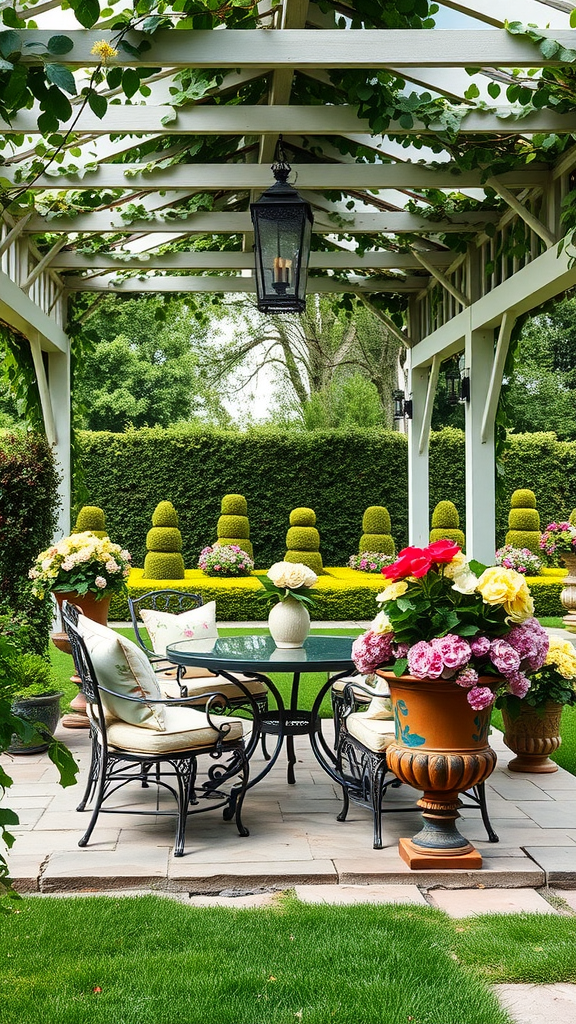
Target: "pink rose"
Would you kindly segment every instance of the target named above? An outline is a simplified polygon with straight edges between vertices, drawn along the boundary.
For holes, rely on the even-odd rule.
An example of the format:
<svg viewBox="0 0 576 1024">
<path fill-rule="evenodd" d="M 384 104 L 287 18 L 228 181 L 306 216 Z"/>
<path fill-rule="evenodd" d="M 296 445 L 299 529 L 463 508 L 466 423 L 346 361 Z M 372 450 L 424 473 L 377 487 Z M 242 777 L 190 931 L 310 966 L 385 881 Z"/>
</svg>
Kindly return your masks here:
<svg viewBox="0 0 576 1024">
<path fill-rule="evenodd" d="M 471 649 L 469 643 L 465 640 L 458 636 L 453 634 L 448 634 L 441 638 L 435 638 L 431 641 L 431 645 L 440 652 L 445 667 L 449 669 L 457 669 L 462 667 L 469 662 L 471 655 Z"/>
<path fill-rule="evenodd" d="M 520 657 L 517 651 L 504 639 L 497 639 L 491 642 L 489 656 L 493 664 L 498 671 L 506 675 L 518 670 L 520 665 Z"/>
<path fill-rule="evenodd" d="M 486 655 L 490 649 L 490 640 L 485 636 L 478 636 L 472 640 L 470 645 L 472 653 L 475 657 L 482 657 Z"/>
<path fill-rule="evenodd" d="M 419 641 L 408 650 L 408 662 L 410 673 L 418 678 L 439 678 L 442 674 L 444 668 L 444 664 L 441 652 L 432 645 L 424 641 Z"/>
<path fill-rule="evenodd" d="M 492 705 L 495 699 L 495 695 L 489 687 L 482 687 L 474 686 L 467 694 L 467 699 L 469 703 L 474 710 L 480 711 Z"/>
</svg>

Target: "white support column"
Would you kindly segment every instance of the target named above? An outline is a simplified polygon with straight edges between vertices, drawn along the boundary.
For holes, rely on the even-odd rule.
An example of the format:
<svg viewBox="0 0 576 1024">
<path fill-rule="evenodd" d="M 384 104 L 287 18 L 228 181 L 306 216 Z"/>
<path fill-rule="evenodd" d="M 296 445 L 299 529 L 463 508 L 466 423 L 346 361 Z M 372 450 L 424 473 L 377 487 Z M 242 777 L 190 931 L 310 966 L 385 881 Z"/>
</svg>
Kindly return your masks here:
<svg viewBox="0 0 576 1024">
<path fill-rule="evenodd" d="M 487 399 L 494 356 L 494 332 L 490 329 L 467 331 L 465 341 L 465 365 L 470 375 L 470 400 L 466 407 L 466 435 L 465 446 L 466 468 L 466 554 L 486 564 L 493 563 L 495 548 L 495 465 L 494 420 L 486 424 L 485 441 L 481 439 L 482 422 Z"/>
<path fill-rule="evenodd" d="M 70 531 L 71 479 L 71 465 L 70 446 L 71 442 L 70 413 L 70 355 L 69 349 L 66 353 L 54 352 L 49 353 L 49 388 L 56 433 L 55 451 L 58 469 L 60 473 L 59 494 L 61 501 L 56 532 L 57 537 L 68 535 Z"/>
<path fill-rule="evenodd" d="M 413 419 L 408 421 L 408 491 L 409 513 L 409 544 L 421 547 L 427 545 L 429 540 L 429 448 L 427 444 L 421 453 L 419 441 L 422 434 L 428 386 L 429 371 L 427 367 L 419 367 L 409 371 L 408 378 L 408 391 L 413 403 Z"/>
</svg>

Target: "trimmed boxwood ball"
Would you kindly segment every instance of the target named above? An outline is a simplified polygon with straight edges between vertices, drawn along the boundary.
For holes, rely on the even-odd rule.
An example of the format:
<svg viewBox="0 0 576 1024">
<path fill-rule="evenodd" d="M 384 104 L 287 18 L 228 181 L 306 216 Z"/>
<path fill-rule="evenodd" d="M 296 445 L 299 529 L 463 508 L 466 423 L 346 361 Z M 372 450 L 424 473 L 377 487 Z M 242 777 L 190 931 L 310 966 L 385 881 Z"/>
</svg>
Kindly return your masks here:
<svg viewBox="0 0 576 1024">
<path fill-rule="evenodd" d="M 72 533 L 80 533 L 90 531 L 96 536 L 101 539 L 108 536 L 106 528 L 104 511 L 100 507 L 96 506 L 87 505 L 80 508 Z"/>
<path fill-rule="evenodd" d="M 174 553 L 155 551 L 149 551 L 145 558 L 144 567 L 144 578 L 156 580 L 175 580 L 184 579 L 185 570 L 182 555 L 178 553 Z"/>
<path fill-rule="evenodd" d="M 253 549 L 252 544 L 248 538 L 226 538 L 224 539 L 219 539 L 214 543 L 213 547 L 220 546 L 230 546 L 235 545 L 239 547 L 249 555 L 253 560 Z"/>
<path fill-rule="evenodd" d="M 154 527 L 149 530 L 146 538 L 146 542 L 148 551 L 169 552 L 181 552 L 182 548 L 182 539 L 180 531 L 176 528 L 170 527 Z"/>
<path fill-rule="evenodd" d="M 465 546 L 465 537 L 464 532 L 458 529 L 451 530 L 447 528 L 439 529 L 430 530 L 430 543 L 443 539 L 451 540 L 459 546 L 463 551 Z"/>
<path fill-rule="evenodd" d="M 240 537 L 248 539 L 250 535 L 249 522 L 247 516 L 235 515 L 220 515 L 217 527 L 217 536 L 221 544 L 224 543 L 223 538 Z"/>
<path fill-rule="evenodd" d="M 246 517 L 248 514 L 248 507 L 246 498 L 240 494 L 228 494 L 223 497 L 221 504 L 221 511 L 223 515 L 240 516 Z"/>
<path fill-rule="evenodd" d="M 299 507 L 292 510 L 289 519 L 290 525 L 296 527 L 314 527 L 316 523 L 316 515 L 313 509 L 305 507 Z"/>
<path fill-rule="evenodd" d="M 158 527 L 169 527 L 178 528 L 178 516 L 173 504 L 169 501 L 162 501 L 157 505 L 152 517 L 152 525 Z"/>
<path fill-rule="evenodd" d="M 534 491 L 525 488 L 514 490 L 511 499 L 511 508 L 527 508 L 536 509 L 536 497 Z"/>
<path fill-rule="evenodd" d="M 314 527 L 310 526 L 291 526 L 287 532 L 286 539 L 287 548 L 296 550 L 307 551 L 319 551 L 320 537 L 318 530 Z"/>
<path fill-rule="evenodd" d="M 445 539 L 451 540 L 455 543 L 463 550 L 465 549 L 465 535 L 463 531 L 459 529 L 459 515 L 456 507 L 452 501 L 444 500 L 439 502 L 433 510 L 432 519 L 432 528 L 430 532 L 430 542 L 432 543 L 438 540 Z"/>
<path fill-rule="evenodd" d="M 365 511 L 363 515 L 362 524 L 363 533 L 367 535 L 389 535 L 391 532 L 391 521 L 389 513 L 386 507 L 382 506 L 370 506 Z M 384 550 L 379 548 L 371 550 Z"/>
<path fill-rule="evenodd" d="M 319 552 L 300 550 L 288 550 L 284 557 L 284 561 L 295 563 L 301 563 L 307 566 L 319 576 L 324 574 L 322 558 Z"/>
<path fill-rule="evenodd" d="M 508 522 L 511 530 L 522 531 L 538 531 L 540 527 L 540 518 L 538 512 L 532 508 L 512 508 L 509 514 Z"/>
<path fill-rule="evenodd" d="M 361 536 L 359 547 L 359 554 L 366 552 L 376 552 L 391 555 L 395 555 L 395 547 L 393 539 L 390 535 L 382 534 L 370 534 L 366 533 Z"/>
</svg>

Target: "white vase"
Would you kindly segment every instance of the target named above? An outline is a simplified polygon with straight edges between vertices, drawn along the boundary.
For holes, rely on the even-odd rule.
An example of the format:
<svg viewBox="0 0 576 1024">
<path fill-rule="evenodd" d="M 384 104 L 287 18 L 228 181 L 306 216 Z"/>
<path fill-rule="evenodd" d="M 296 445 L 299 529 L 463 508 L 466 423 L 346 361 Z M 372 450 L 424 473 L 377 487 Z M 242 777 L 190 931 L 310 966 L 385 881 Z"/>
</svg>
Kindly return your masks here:
<svg viewBox="0 0 576 1024">
<path fill-rule="evenodd" d="M 269 614 L 268 623 L 270 633 L 276 644 L 277 648 L 301 648 L 310 630 L 310 618 L 307 609 L 303 603 L 290 596 L 278 602 L 273 606 Z"/>
</svg>

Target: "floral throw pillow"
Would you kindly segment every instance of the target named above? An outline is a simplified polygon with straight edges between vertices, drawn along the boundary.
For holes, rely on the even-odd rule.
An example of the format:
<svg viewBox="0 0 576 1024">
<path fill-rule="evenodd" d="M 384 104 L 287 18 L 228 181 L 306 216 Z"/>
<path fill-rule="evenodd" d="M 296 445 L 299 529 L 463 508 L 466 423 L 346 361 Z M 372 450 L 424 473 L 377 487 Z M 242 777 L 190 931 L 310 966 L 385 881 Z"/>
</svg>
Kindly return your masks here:
<svg viewBox="0 0 576 1024">
<path fill-rule="evenodd" d="M 115 717 L 130 724 L 165 731 L 165 711 L 164 706 L 123 700 L 122 695 L 144 699 L 161 700 L 162 696 L 155 674 L 144 652 L 133 642 L 108 627 L 95 622 L 83 615 L 79 615 L 78 627 L 90 655 L 98 682 L 119 696 L 101 692 L 102 702 L 107 711 Z"/>
<path fill-rule="evenodd" d="M 204 605 L 179 614 L 174 614 L 148 609 L 142 609 L 140 614 L 149 635 L 153 650 L 157 655 L 165 656 L 167 646 L 180 641 L 188 640 L 199 641 L 218 638 L 218 632 L 216 626 L 216 605 L 214 600 Z"/>
</svg>

